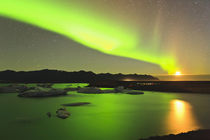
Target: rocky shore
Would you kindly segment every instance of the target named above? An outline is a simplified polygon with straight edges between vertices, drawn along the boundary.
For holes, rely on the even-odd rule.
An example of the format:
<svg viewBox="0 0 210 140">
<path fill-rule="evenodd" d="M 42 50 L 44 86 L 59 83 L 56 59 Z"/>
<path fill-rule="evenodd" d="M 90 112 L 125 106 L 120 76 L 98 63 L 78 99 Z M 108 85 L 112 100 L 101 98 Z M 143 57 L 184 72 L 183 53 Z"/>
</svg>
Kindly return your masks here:
<svg viewBox="0 0 210 140">
<path fill-rule="evenodd" d="M 92 94 L 98 94 L 115 93 L 128 94 L 133 95 L 137 95 L 144 94 L 144 92 L 137 90 L 126 89 L 122 86 L 110 89 L 103 89 L 96 87 L 76 87 L 58 88 L 60 89 L 51 87 L 54 84 L 36 84 L 36 86 L 30 87 L 27 86 L 27 84 L 23 85 L 24 84 L 12 84 L 6 86 L 0 87 L 0 93 L 18 93 L 18 96 L 21 97 L 46 97 L 61 96 L 68 95 L 67 93 L 71 91 L 76 91 L 77 93 Z"/>
<path fill-rule="evenodd" d="M 185 133 L 181 133 L 176 135 L 172 134 L 163 136 L 155 136 L 144 139 L 139 139 L 142 140 L 210 140 L 210 129 L 203 129 L 205 130 L 200 130 L 192 131 Z"/>
<path fill-rule="evenodd" d="M 58 96 L 67 95 L 67 91 L 58 89 L 44 88 L 40 88 L 41 87 L 37 88 L 31 89 L 25 91 L 18 94 L 19 97 L 47 97 Z"/>
</svg>

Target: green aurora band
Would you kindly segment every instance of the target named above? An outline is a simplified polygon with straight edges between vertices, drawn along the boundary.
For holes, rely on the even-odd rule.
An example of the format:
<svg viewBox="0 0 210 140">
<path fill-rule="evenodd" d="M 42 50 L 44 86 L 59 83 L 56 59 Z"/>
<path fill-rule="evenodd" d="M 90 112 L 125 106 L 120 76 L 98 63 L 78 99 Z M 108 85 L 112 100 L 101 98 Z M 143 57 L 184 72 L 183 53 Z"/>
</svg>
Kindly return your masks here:
<svg viewBox="0 0 210 140">
<path fill-rule="evenodd" d="M 0 0 L 0 15 L 5 17 L 14 19 L 23 22 L 37 26 L 44 29 L 58 33 L 68 37 L 75 41 L 88 47 L 99 51 L 107 54 L 130 58 L 140 60 L 159 65 L 161 68 L 169 73 L 173 73 L 177 70 L 177 65 L 173 56 L 171 55 L 157 51 L 159 47 L 158 38 L 157 36 L 150 45 L 150 49 L 146 48 L 139 38 L 141 36 L 135 32 L 131 27 L 126 27 L 119 23 L 123 23 L 118 21 L 118 23 L 113 20 L 102 18 L 102 16 L 90 11 L 83 11 L 81 5 L 73 4 L 70 6 L 61 5 L 61 4 L 55 1 L 45 0 Z"/>
</svg>

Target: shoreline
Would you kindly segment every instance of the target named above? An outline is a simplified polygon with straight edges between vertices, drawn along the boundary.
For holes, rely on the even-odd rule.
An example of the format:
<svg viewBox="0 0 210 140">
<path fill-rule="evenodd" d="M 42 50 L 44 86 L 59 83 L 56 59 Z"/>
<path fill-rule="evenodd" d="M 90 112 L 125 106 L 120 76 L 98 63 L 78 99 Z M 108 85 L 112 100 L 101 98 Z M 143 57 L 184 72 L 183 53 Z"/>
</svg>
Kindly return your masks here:
<svg viewBox="0 0 210 140">
<path fill-rule="evenodd" d="M 173 134 L 166 135 L 160 136 L 153 136 L 148 138 L 138 139 L 141 140 L 210 140 L 210 129 L 200 129 L 202 130 L 197 130 L 191 131 L 184 133 L 180 133 L 175 135 Z"/>
<path fill-rule="evenodd" d="M 136 90 L 149 91 L 167 92 L 186 93 L 190 93 L 209 94 L 210 92 L 210 81 L 118 81 L 116 82 L 93 82 L 89 84 L 89 86 L 102 87 L 108 87 L 106 88 L 121 86 L 132 89 Z"/>
<path fill-rule="evenodd" d="M 85 82 L 86 85 L 87 83 L 86 87 L 105 88 L 110 88 L 123 87 L 126 89 L 132 90 L 147 91 L 162 92 L 177 93 L 181 93 L 204 94 L 210 94 L 210 81 L 96 81 L 94 82 Z M 73 83 L 78 84 L 82 82 L 80 82 L 35 82 L 10 82 L 4 83 L 6 82 L 0 82 L 0 84 L 69 84 Z"/>
</svg>

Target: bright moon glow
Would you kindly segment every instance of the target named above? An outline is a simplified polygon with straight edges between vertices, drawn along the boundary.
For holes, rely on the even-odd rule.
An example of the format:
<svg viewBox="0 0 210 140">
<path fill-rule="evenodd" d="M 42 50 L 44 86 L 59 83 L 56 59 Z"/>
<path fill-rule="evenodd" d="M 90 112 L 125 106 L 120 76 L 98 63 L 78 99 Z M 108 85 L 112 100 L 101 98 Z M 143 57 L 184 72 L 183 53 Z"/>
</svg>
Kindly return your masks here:
<svg viewBox="0 0 210 140">
<path fill-rule="evenodd" d="M 178 71 L 174 74 L 178 76 L 181 75 L 182 75 L 180 71 Z"/>
<path fill-rule="evenodd" d="M 161 43 L 160 38 L 157 34 L 154 28 L 154 36 L 151 36 L 151 40 L 147 41 L 150 43 L 144 43 L 141 39 L 141 29 L 139 33 L 131 27 L 133 26 L 122 25 L 123 21 L 117 21 L 113 18 L 107 18 L 102 14 L 97 14 L 97 12 L 90 9 L 86 11 L 84 11 L 81 5 L 76 4 L 72 3 L 71 6 L 67 7 L 61 4 L 56 1 L 44 0 L 0 0 L 0 15 L 37 26 L 44 29 L 64 35 L 81 44 L 92 49 L 94 49 L 107 54 L 130 58 L 148 62 L 159 65 L 161 68 L 171 74 L 174 73 L 177 66 L 174 56 L 169 52 L 165 53 L 161 48 Z"/>
</svg>

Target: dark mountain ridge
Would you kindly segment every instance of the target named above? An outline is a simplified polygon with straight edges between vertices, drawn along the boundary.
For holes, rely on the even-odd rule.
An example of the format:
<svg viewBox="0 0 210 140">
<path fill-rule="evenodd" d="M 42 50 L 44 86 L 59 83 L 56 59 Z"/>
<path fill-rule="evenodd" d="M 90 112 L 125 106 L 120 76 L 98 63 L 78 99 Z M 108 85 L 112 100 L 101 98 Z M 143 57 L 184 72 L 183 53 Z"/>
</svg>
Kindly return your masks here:
<svg viewBox="0 0 210 140">
<path fill-rule="evenodd" d="M 117 74 L 103 73 L 97 74 L 93 72 L 89 71 L 82 71 L 84 70 L 78 71 L 68 72 L 64 71 L 56 70 L 43 69 L 45 70 L 33 71 L 16 71 L 10 70 L 0 71 L 0 82 L 3 83 L 14 82 L 21 83 L 19 82 L 28 83 L 68 83 L 72 82 L 77 83 L 85 83 L 101 81 L 120 81 L 128 79 L 132 79 L 136 81 L 149 80 L 157 80 L 159 79 L 150 75 L 129 74 L 120 74 L 122 73 Z"/>
</svg>

